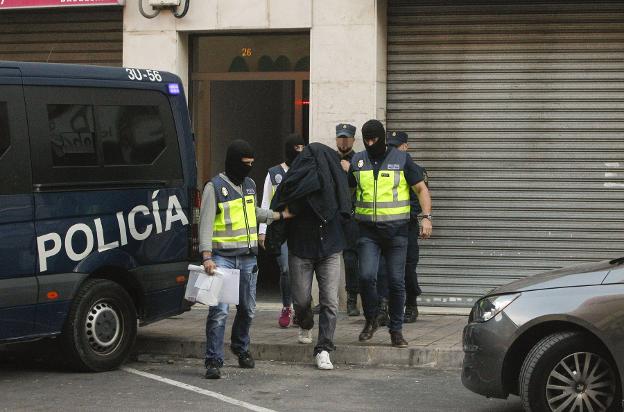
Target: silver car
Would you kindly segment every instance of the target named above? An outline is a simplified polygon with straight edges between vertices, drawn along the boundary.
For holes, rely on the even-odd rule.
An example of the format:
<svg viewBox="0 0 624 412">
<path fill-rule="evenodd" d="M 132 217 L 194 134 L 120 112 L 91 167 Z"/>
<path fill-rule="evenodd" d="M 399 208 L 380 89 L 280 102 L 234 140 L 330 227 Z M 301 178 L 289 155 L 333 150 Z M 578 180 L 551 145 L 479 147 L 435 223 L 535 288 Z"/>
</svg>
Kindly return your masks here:
<svg viewBox="0 0 624 412">
<path fill-rule="evenodd" d="M 509 394 L 520 395 L 525 410 L 534 412 L 551 411 L 622 411 L 624 407 L 622 401 L 624 370 L 624 257 L 613 260 L 581 265 L 548 272 L 514 282 L 494 290 L 477 302 L 470 313 L 469 322 L 463 333 L 464 358 L 462 376 L 464 387 L 488 397 L 507 398 Z"/>
</svg>

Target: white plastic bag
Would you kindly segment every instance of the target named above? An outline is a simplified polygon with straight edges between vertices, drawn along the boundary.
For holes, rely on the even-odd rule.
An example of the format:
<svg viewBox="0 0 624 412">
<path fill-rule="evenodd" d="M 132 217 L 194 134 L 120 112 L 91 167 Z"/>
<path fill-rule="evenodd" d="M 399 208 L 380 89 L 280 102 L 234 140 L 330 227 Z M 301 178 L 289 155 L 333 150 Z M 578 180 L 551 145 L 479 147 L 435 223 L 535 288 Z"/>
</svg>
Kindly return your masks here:
<svg viewBox="0 0 624 412">
<path fill-rule="evenodd" d="M 208 306 L 214 306 L 218 304 L 223 282 L 223 276 L 213 275 L 215 276 L 209 276 L 205 271 L 203 266 L 189 265 L 189 277 L 185 293 L 185 299 L 191 302 L 196 302 L 204 304 Z"/>
<path fill-rule="evenodd" d="M 217 268 L 215 273 L 223 279 L 223 283 L 220 291 L 219 300 L 220 303 L 224 303 L 238 305 L 239 303 L 239 295 L 240 273 L 240 269 L 233 269 Z"/>
<path fill-rule="evenodd" d="M 234 304 L 238 306 L 239 300 L 239 293 L 240 271 L 237 269 L 227 269 L 217 267 L 213 276 L 209 276 L 205 271 L 203 266 L 189 265 L 189 277 L 186 288 L 185 295 L 185 299 L 191 302 L 198 302 L 210 306 L 214 306 L 220 303 Z"/>
</svg>

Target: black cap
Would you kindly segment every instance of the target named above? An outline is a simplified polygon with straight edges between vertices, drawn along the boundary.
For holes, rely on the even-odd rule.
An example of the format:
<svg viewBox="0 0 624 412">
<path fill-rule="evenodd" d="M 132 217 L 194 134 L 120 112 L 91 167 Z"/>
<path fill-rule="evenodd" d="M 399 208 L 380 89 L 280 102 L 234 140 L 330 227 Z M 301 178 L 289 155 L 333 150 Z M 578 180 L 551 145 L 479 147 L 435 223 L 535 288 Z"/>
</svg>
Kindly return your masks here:
<svg viewBox="0 0 624 412">
<path fill-rule="evenodd" d="M 356 128 L 355 126 L 349 124 L 343 123 L 339 123 L 341 124 L 336 125 L 336 137 L 348 137 L 352 138 L 355 136 Z"/>
<path fill-rule="evenodd" d="M 408 143 L 408 137 L 407 133 L 400 131 L 395 131 L 391 132 L 388 132 L 386 138 L 388 146 L 389 145 L 396 147 L 400 146 L 400 145 Z"/>
</svg>

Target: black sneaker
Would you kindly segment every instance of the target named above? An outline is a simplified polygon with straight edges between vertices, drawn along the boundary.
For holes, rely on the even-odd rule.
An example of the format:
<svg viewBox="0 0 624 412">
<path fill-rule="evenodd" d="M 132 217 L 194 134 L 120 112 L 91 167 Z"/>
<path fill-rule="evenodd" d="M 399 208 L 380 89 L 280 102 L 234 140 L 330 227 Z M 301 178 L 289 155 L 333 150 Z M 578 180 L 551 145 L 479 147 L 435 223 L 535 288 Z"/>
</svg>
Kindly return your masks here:
<svg viewBox="0 0 624 412">
<path fill-rule="evenodd" d="M 408 304 L 405 308 L 404 317 L 404 323 L 412 323 L 416 322 L 417 319 L 419 314 L 417 305 L 415 304 L 412 305 Z"/>
<path fill-rule="evenodd" d="M 404 338 L 401 331 L 390 331 L 391 343 L 393 347 L 402 348 L 406 348 L 408 347 L 408 343 Z"/>
<path fill-rule="evenodd" d="M 243 368 L 250 369 L 255 367 L 255 362 L 251 355 L 247 350 L 246 352 L 242 352 L 238 353 L 238 362 L 240 367 Z"/>
<path fill-rule="evenodd" d="M 206 366 L 205 379 L 220 379 L 221 377 L 220 367 L 218 364 L 214 363 L 206 363 Z"/>
</svg>

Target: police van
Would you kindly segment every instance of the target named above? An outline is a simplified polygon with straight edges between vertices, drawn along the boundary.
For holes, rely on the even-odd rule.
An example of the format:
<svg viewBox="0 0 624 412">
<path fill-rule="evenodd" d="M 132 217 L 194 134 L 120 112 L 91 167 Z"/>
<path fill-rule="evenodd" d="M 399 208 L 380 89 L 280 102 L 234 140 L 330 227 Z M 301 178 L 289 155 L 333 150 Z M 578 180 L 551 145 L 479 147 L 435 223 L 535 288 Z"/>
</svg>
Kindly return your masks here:
<svg viewBox="0 0 624 412">
<path fill-rule="evenodd" d="M 117 367 L 127 356 L 135 340 L 138 324 L 146 324 L 189 310 L 183 298 L 188 262 L 196 258 L 199 197 L 196 187 L 196 161 L 188 111 L 180 79 L 173 74 L 152 70 L 53 64 L 0 62 L 0 344 L 56 336 L 69 363 L 81 370 L 102 371 Z"/>
</svg>

